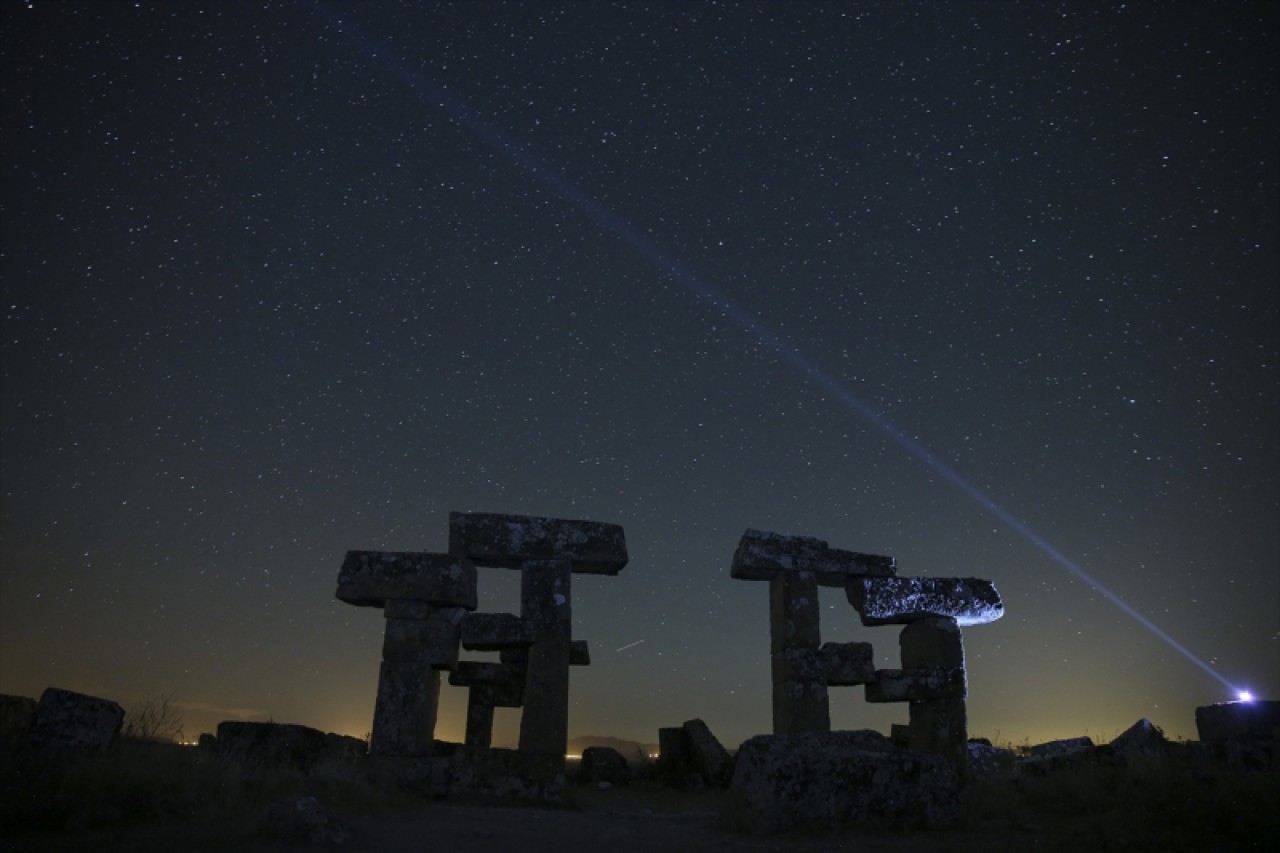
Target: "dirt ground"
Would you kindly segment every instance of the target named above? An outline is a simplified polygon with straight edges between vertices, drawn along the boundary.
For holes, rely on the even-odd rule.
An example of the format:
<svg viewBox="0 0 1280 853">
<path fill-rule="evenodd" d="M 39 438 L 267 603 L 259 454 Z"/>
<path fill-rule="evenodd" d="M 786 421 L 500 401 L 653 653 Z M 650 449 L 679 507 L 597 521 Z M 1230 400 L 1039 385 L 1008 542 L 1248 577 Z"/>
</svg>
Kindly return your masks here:
<svg viewBox="0 0 1280 853">
<path fill-rule="evenodd" d="M 359 853 L 425 853 L 436 851 L 467 853 L 692 853 L 751 851 L 861 851 L 865 853 L 924 853 L 928 851 L 1062 851 L 1114 849 L 1082 822 L 1031 825 L 996 824 L 952 830 L 898 832 L 851 829 L 832 833 L 795 832 L 773 837 L 755 837 L 724 827 L 718 812 L 722 794 L 708 792 L 676 800 L 622 790 L 577 792 L 573 808 L 551 808 L 431 802 L 381 815 L 338 814 L 351 832 L 351 839 L 337 849 Z M 289 853 L 326 848 L 315 845 L 266 840 L 259 835 L 257 817 L 247 817 L 215 823 L 147 824 L 62 834 L 0 839 L 0 850 L 6 853 L 90 851 L 144 853 Z M 1166 846 L 1148 848 L 1123 844 L 1124 849 L 1170 849 Z M 1214 849 L 1191 844 L 1185 850 Z M 1220 851 L 1251 848 L 1217 847 Z"/>
</svg>

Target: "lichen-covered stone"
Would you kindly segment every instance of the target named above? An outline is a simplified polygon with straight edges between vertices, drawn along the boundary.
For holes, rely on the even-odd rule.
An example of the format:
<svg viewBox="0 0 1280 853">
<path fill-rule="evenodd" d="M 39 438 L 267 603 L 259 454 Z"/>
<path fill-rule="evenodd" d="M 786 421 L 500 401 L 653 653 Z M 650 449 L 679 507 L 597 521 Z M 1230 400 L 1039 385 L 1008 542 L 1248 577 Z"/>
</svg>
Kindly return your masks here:
<svg viewBox="0 0 1280 853">
<path fill-rule="evenodd" d="M 826 682 L 822 680 L 782 679 L 774 678 L 772 693 L 772 722 L 774 734 L 792 734 L 808 732 L 821 732 L 830 730 L 829 696 Z"/>
<path fill-rule="evenodd" d="M 567 747 L 570 649 L 568 638 L 537 641 L 529 646 L 524 695 L 524 707 L 520 722 L 519 748 L 522 753 L 557 755 L 563 759 Z"/>
<path fill-rule="evenodd" d="M 852 685 L 863 684 L 874 681 L 876 677 L 872 644 L 865 642 L 856 642 L 840 643 L 829 642 L 822 645 L 820 649 L 821 660 L 825 671 L 825 680 L 828 685 Z"/>
<path fill-rule="evenodd" d="M 457 686 L 500 686 L 516 683 L 523 684 L 523 667 L 517 668 L 500 663 L 469 661 L 461 661 L 449 677 L 449 684 Z"/>
<path fill-rule="evenodd" d="M 994 621 L 1003 615 L 1003 605 L 998 592 L 990 581 L 972 578 L 933 578 L 865 577 L 852 580 L 845 588 L 849 601 L 859 613 L 863 624 L 869 626 L 908 623 L 931 617 L 947 617 L 955 620 L 959 626 L 970 626 Z"/>
<path fill-rule="evenodd" d="M 810 573 L 818 584 L 826 586 L 845 586 L 851 578 L 864 575 L 891 576 L 896 571 L 893 558 L 830 548 L 825 541 L 811 537 L 789 536 L 748 528 L 744 533 L 735 552 L 731 568 L 731 576 L 735 579 L 772 581 L 782 573 L 801 572 Z"/>
<path fill-rule="evenodd" d="M 942 755 L 955 764 L 962 776 L 966 771 L 968 752 L 967 711 L 964 698 L 946 698 L 923 701 L 913 701 L 909 703 L 909 749 L 930 752 Z"/>
<path fill-rule="evenodd" d="M 571 564 L 567 561 L 540 560 L 524 562 L 521 580 L 521 618 L 533 628 L 537 638 L 570 638 L 572 625 L 571 614 Z"/>
<path fill-rule="evenodd" d="M 836 732 L 776 736 L 764 735 L 751 738 L 740 747 L 731 786 L 733 810 L 748 831 L 758 834 L 771 834 L 798 827 L 829 829 L 852 825 L 893 826 L 944 826 L 960 818 L 960 779 L 954 767 L 939 755 L 898 751 L 881 734 L 872 731 Z"/>
<path fill-rule="evenodd" d="M 458 663 L 460 636 L 460 619 L 452 619 L 449 611 L 462 612 L 459 607 L 434 614 L 429 619 L 386 619 L 382 660 L 391 661 L 429 664 L 438 669 L 453 669 Z"/>
<path fill-rule="evenodd" d="M 965 671 L 961 668 L 937 667 L 921 667 L 909 670 L 889 669 L 877 670 L 875 681 L 866 684 L 866 701 L 876 703 L 955 698 L 963 699 L 967 692 Z"/>
<path fill-rule="evenodd" d="M 600 522 L 514 515 L 454 512 L 450 514 L 449 553 L 469 558 L 480 566 L 504 568 L 521 568 L 523 563 L 532 560 L 569 560 L 574 572 L 616 575 L 628 562 L 624 531 L 620 525 Z"/>
<path fill-rule="evenodd" d="M 28 743 L 33 749 L 90 755 L 101 753 L 112 743 L 122 728 L 125 712 L 121 706 L 112 701 L 67 690 L 51 687 L 44 691 L 37 705 L 34 719 L 28 737 Z"/>
<path fill-rule="evenodd" d="M 536 634 L 532 625 L 514 614 L 500 613 L 470 613 L 462 620 L 460 637 L 462 647 L 467 650 L 480 651 L 492 651 L 519 646 L 526 646 L 533 642 Z"/>
<path fill-rule="evenodd" d="M 336 597 L 348 603 L 360 606 L 382 607 L 388 598 L 421 600 L 436 606 L 461 607 L 473 611 L 477 605 L 477 580 L 475 564 L 462 557 L 445 554 L 405 552 L 348 551 L 339 573 Z"/>
</svg>

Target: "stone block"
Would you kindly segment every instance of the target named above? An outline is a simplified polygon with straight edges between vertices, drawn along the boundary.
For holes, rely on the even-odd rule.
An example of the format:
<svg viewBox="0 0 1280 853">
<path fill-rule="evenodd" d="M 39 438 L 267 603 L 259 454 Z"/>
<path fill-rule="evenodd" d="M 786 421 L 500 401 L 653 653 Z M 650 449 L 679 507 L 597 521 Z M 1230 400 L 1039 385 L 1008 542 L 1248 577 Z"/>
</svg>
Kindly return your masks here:
<svg viewBox="0 0 1280 853">
<path fill-rule="evenodd" d="M 928 617 L 904 626 L 899 635 L 902 668 L 907 669 L 929 666 L 937 666 L 959 668 L 965 665 L 962 634 L 955 620 L 948 617 Z"/>
<path fill-rule="evenodd" d="M 417 757 L 429 755 L 431 751 L 437 712 L 440 683 L 439 672 L 429 664 L 420 663 L 384 661 L 381 666 L 371 739 L 371 753 L 384 756 Z"/>
<path fill-rule="evenodd" d="M 866 684 L 866 701 L 876 703 L 955 698 L 965 698 L 967 691 L 965 671 L 958 668 L 936 667 L 923 667 L 909 670 L 877 670 L 875 681 Z"/>
<path fill-rule="evenodd" d="M 773 684 L 783 681 L 796 681 L 826 683 L 827 659 L 819 649 L 801 647 L 787 649 L 771 654 L 771 669 Z"/>
<path fill-rule="evenodd" d="M 113 742 L 121 729 L 125 714 L 121 706 L 112 701 L 71 691 L 51 687 L 44 691 L 37 705 L 33 722 L 28 737 L 28 743 L 33 749 L 91 755 L 101 753 Z"/>
<path fill-rule="evenodd" d="M 702 719 L 693 719 L 683 723 L 682 727 L 687 737 L 693 766 L 706 778 L 709 785 L 716 787 L 724 787 L 728 785 L 733 769 L 733 760 Z"/>
<path fill-rule="evenodd" d="M 468 661 L 461 661 L 449 677 L 449 684 L 457 686 L 506 686 L 514 683 L 523 684 L 523 665 L 519 668 L 500 663 Z"/>
<path fill-rule="evenodd" d="M 912 701 L 909 705 L 909 749 L 941 754 L 954 764 L 963 776 L 967 763 L 967 712 L 964 699 L 952 698 L 924 701 Z"/>
<path fill-rule="evenodd" d="M 775 679 L 772 686 L 772 725 L 774 734 L 792 734 L 830 731 L 829 695 L 826 683 L 820 680 Z"/>
<path fill-rule="evenodd" d="M 468 747 L 487 748 L 491 746 L 493 720 L 495 704 L 481 701 L 484 697 L 474 689 L 469 693 L 465 733 L 465 742 Z"/>
<path fill-rule="evenodd" d="M 524 710 L 521 716 L 519 746 L 522 753 L 564 756 L 567 748 L 567 728 L 569 685 L 569 640 L 555 639 L 537 642 L 529 646 L 524 695 Z"/>
<path fill-rule="evenodd" d="M 532 627 L 538 639 L 569 639 L 572 627 L 571 614 L 571 564 L 567 561 L 528 561 L 523 564 L 521 583 L 521 618 Z"/>
<path fill-rule="evenodd" d="M 25 741 L 34 723 L 38 703 L 34 698 L 9 695 L 0 695 L 0 753 L 12 751 Z"/>
<path fill-rule="evenodd" d="M 906 624 L 930 617 L 950 617 L 963 627 L 991 622 L 1003 616 L 1003 605 L 998 592 L 990 581 L 971 578 L 930 578 L 867 577 L 854 579 L 845 587 L 849 601 L 859 613 L 864 625 Z"/>
<path fill-rule="evenodd" d="M 692 762 L 692 755 L 689 738 L 683 727 L 667 727 L 658 729 L 659 743 L 659 764 L 665 768 L 677 768 L 686 766 Z"/>
<path fill-rule="evenodd" d="M 467 557 L 480 566 L 520 569 L 525 562 L 533 560 L 569 560 L 574 572 L 616 575 L 626 564 L 628 559 L 623 528 L 619 525 L 590 521 L 499 514 L 454 512 L 450 514 L 449 550 L 451 554 Z"/>
<path fill-rule="evenodd" d="M 1086 736 L 1072 738 L 1060 739 L 1031 746 L 1028 750 L 1028 759 L 1037 760 L 1059 759 L 1093 752 L 1095 748 L 1093 741 Z"/>
<path fill-rule="evenodd" d="M 521 707 L 524 703 L 524 682 L 510 682 L 512 683 L 476 686 L 470 688 L 470 696 L 474 697 L 476 701 L 496 707 L 507 707 L 512 708 Z"/>
<path fill-rule="evenodd" d="M 583 750 L 578 766 L 575 778 L 579 784 L 592 785 L 602 783 L 609 785 L 628 785 L 632 777 L 632 771 L 625 757 L 616 750 L 608 747 L 588 747 Z"/>
<path fill-rule="evenodd" d="M 339 573 L 336 597 L 353 605 L 382 607 L 387 599 L 415 599 L 439 606 L 455 606 L 474 611 L 477 605 L 477 579 L 475 565 L 465 558 L 443 554 L 404 552 L 348 551 Z"/>
<path fill-rule="evenodd" d="M 462 620 L 460 638 L 462 647 L 467 650 L 478 651 L 497 651 L 512 647 L 527 646 L 535 640 L 535 628 L 529 623 L 512 614 L 500 613 L 470 613 Z"/>
<path fill-rule="evenodd" d="M 1199 739 L 1204 742 L 1218 742 L 1232 740 L 1250 740 L 1254 739 L 1280 741 L 1280 701 L 1253 700 L 1212 704 L 1195 708 L 1195 718 Z"/>
<path fill-rule="evenodd" d="M 591 662 L 588 643 L 584 640 L 573 640 L 570 644 L 570 666 L 589 666 Z"/>
<path fill-rule="evenodd" d="M 820 652 L 826 683 L 831 686 L 864 684 L 875 680 L 876 676 L 872 644 L 864 642 L 849 642 L 847 643 L 826 643 L 821 646 Z"/>
<path fill-rule="evenodd" d="M 453 669 L 458 663 L 460 635 L 460 625 L 443 614 L 430 619 L 387 619 L 383 648 L 383 660 L 388 661 L 429 664 L 438 669 Z"/>
<path fill-rule="evenodd" d="M 1113 740 L 1109 745 L 1113 755 L 1126 759 L 1135 759 L 1158 760 L 1168 757 L 1171 750 L 1171 744 L 1164 736 L 1162 730 L 1145 718 L 1139 720 L 1132 726 Z"/>
<path fill-rule="evenodd" d="M 300 725 L 262 722 L 224 721 L 217 726 L 216 746 L 219 756 L 252 767 L 260 768 L 275 767 L 289 769 L 305 773 L 311 771 L 326 754 L 326 737 L 323 731 Z"/>
<path fill-rule="evenodd" d="M 771 651 L 775 653 L 792 648 L 807 648 L 816 650 L 820 644 L 820 610 L 816 580 L 810 572 L 786 572 L 780 574 L 770 581 L 770 627 Z"/>
<path fill-rule="evenodd" d="M 778 736 L 762 735 L 750 739 L 740 746 L 729 795 L 747 830 L 756 834 L 772 834 L 795 828 L 829 830 L 855 825 L 903 827 L 944 826 L 956 822 L 961 816 L 960 780 L 953 766 L 938 755 L 898 751 L 881 734 L 870 731 L 836 732 Z"/>
<path fill-rule="evenodd" d="M 893 558 L 830 548 L 825 541 L 811 537 L 787 536 L 748 528 L 741 538 L 731 566 L 731 576 L 735 579 L 772 581 L 782 573 L 804 572 L 813 575 L 819 585 L 843 587 L 854 577 L 865 575 L 890 576 L 896 571 Z"/>
</svg>

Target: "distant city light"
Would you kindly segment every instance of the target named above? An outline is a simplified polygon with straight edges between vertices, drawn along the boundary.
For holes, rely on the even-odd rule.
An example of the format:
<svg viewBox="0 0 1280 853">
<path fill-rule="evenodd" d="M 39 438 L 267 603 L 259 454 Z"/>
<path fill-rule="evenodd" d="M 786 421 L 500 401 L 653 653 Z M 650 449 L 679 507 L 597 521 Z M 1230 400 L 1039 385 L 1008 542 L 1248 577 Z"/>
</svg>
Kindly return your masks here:
<svg viewBox="0 0 1280 853">
<path fill-rule="evenodd" d="M 1245 690 L 1243 690 L 1238 692 L 1238 699 L 1243 702 L 1251 702 L 1253 699 L 1252 692 Z"/>
</svg>

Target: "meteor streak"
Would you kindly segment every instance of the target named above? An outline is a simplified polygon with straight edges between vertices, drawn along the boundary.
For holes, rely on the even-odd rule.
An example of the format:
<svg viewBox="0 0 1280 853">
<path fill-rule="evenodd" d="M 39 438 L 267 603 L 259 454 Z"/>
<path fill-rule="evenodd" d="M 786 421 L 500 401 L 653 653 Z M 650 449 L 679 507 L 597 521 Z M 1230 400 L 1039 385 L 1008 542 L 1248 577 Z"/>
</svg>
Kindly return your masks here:
<svg viewBox="0 0 1280 853">
<path fill-rule="evenodd" d="M 642 639 L 643 640 L 636 641 L 615 650 L 615 652 L 621 652 L 629 649 L 639 645 L 646 641 Z"/>
</svg>

